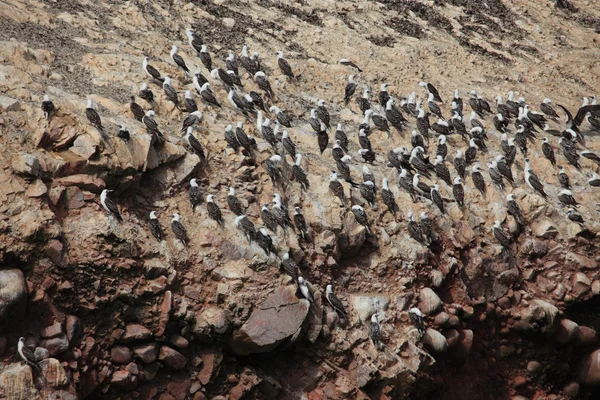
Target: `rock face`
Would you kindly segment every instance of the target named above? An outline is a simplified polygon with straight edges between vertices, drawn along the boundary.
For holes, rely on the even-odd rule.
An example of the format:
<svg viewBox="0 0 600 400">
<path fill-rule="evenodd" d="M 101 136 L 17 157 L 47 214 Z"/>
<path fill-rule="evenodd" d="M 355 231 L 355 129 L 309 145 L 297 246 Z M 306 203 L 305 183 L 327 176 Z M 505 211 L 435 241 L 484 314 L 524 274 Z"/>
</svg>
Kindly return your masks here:
<svg viewBox="0 0 600 400">
<path fill-rule="evenodd" d="M 311 305 L 304 299 L 298 299 L 295 295 L 295 289 L 292 285 L 279 288 L 255 309 L 248 320 L 239 330 L 235 331 L 229 345 L 234 354 L 245 355 L 268 352 L 273 350 L 284 341 L 298 333 Z"/>
<path fill-rule="evenodd" d="M 15 312 L 19 312 L 23 310 L 27 301 L 27 290 L 25 280 L 22 272 L 18 269 L 0 269 L 0 320 L 4 319 L 11 311 Z"/>
<path fill-rule="evenodd" d="M 332 399 L 437 398 L 441 399 L 594 397 L 594 352 L 598 346 L 596 297 L 600 294 L 598 237 L 600 190 L 587 181 L 599 167 L 592 154 L 600 154 L 596 109 L 580 118 L 581 143 L 570 145 L 563 106 L 576 116 L 583 101 L 594 102 L 598 86 L 600 10 L 593 1 L 459 0 L 245 1 L 56 1 L 8 0 L 0 9 L 0 398 L 53 399 Z M 310 187 L 301 188 L 289 146 L 268 143 L 254 111 L 238 110 L 227 98 L 227 75 L 212 76 L 185 34 L 186 27 L 196 31 L 196 43 L 206 43 L 215 69 L 233 68 L 225 60 L 231 51 L 239 65 L 237 94 L 259 93 L 264 101 L 263 117 L 282 138 L 284 126 L 300 157 Z M 441 160 L 454 180 L 457 151 L 467 152 L 471 135 L 478 150 L 463 179 L 464 206 L 457 203 L 453 189 L 434 170 L 442 125 L 421 79 L 434 85 L 444 101 L 437 101 L 442 119 L 459 128 L 452 106 L 456 88 L 463 101 L 462 121 L 467 134 L 445 134 L 448 153 Z M 486 164 L 505 152 L 501 129 L 493 123 L 510 90 L 510 101 L 527 103 L 526 116 L 507 115 L 507 140 L 514 139 L 518 146 L 511 169 L 515 182 L 501 190 L 492 183 Z M 410 153 L 421 138 L 411 132 L 423 131 L 423 162 L 420 183 L 439 186 L 445 212 L 419 194 L 415 199 L 399 177 L 397 151 Z M 277 254 L 268 255 L 237 228 L 227 199 L 232 187 L 245 215 L 258 228 L 266 227 Z M 558 198 L 561 188 L 557 167 L 543 155 L 541 139 L 546 136 L 567 176 L 584 224 L 573 223 Z M 169 52 L 174 44 L 191 72 L 202 71 L 221 107 L 207 104 L 188 75 L 174 64 Z M 308 224 L 305 236 L 295 226 L 271 228 L 261 209 L 267 203 L 271 210 L 287 210 L 291 221 L 297 206 Z M 14 350 L 21 335 L 43 361 L 47 386 L 21 362 Z M 190 147 L 181 130 L 188 112 L 182 103 L 187 90 L 203 116 L 191 129 L 204 151 Z M 330 116 L 327 148 L 321 151 L 309 118 L 322 99 Z M 280 265 L 286 251 L 315 291 L 310 305 Z M 380 131 L 386 111 L 382 83 L 407 121 L 401 130 Z M 226 142 L 226 126 L 239 124 L 257 148 L 236 150 Z M 365 141 L 358 133 L 366 118 L 357 101 L 364 94 L 373 113 L 368 121 L 372 163 L 361 156 Z M 245 43 L 274 90 L 268 97 L 240 53 Z M 141 66 L 145 55 L 164 78 L 168 76 L 180 102 L 174 105 L 160 81 L 151 79 Z M 165 143 L 132 113 L 131 95 L 144 113 L 152 109 Z M 348 137 L 347 166 L 335 161 L 338 124 Z M 524 181 L 525 156 L 545 189 L 543 198 Z M 170 228 L 173 213 L 179 213 L 190 240 L 184 245 Z M 123 220 L 103 209 L 99 193 L 108 188 Z M 329 175 L 337 169 L 344 194 L 343 202 L 330 191 Z M 484 196 L 471 179 L 476 161 L 481 166 L 487 190 Z M 525 226 L 519 226 L 507 207 L 510 193 L 522 211 Z M 285 77 L 274 53 L 283 50 L 296 78 Z M 414 306 L 423 312 L 426 333 L 422 335 L 408 312 Z M 346 310 L 334 310 L 324 294 L 330 284 Z M 511 240 L 502 246 L 490 228 L 496 219 Z M 222 225 L 209 216 L 208 194 L 221 209 Z M 343 92 L 351 73 L 358 84 L 356 92 L 346 103 Z M 150 212 L 155 212 L 163 231 L 158 239 L 149 230 Z M 91 99 L 103 126 L 93 126 L 85 109 Z M 373 173 L 375 201 L 370 205 L 368 186 L 354 187 Z M 40 103 L 45 94 L 56 104 L 55 113 L 45 116 Z M 550 97 L 558 118 L 542 116 L 544 99 Z M 199 205 L 190 204 L 191 178 L 199 184 Z M 392 194 L 398 207 L 393 214 L 383 202 L 383 193 Z M 368 230 L 350 209 L 362 205 L 368 222 Z M 419 101 L 432 130 L 411 111 Z M 527 128 L 526 152 L 516 130 L 520 122 Z M 279 176 L 274 182 L 268 174 L 276 153 Z M 269 107 L 279 106 L 291 120 L 289 125 Z M 371 340 L 374 314 L 381 339 Z M 153 92 L 153 100 L 138 92 L 143 85 Z M 476 111 L 486 100 L 492 111 Z M 359 68 L 338 61 L 349 57 Z M 283 207 L 273 207 L 276 193 Z M 537 133 L 529 134 L 529 117 Z M 391 192 L 382 191 L 385 177 Z M 583 362 L 582 380 L 575 379 Z"/>
</svg>

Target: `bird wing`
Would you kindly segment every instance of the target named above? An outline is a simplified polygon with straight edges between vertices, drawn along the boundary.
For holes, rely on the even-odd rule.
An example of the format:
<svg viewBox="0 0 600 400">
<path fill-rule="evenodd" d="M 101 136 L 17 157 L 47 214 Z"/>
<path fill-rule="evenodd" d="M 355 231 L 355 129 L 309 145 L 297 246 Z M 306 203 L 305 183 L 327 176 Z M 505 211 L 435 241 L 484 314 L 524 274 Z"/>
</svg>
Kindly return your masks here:
<svg viewBox="0 0 600 400">
<path fill-rule="evenodd" d="M 294 75 L 290 65 L 284 58 L 279 58 L 278 61 L 278 65 L 285 75 L 293 77 Z"/>
<path fill-rule="evenodd" d="M 178 54 L 173 54 L 173 59 L 175 63 L 185 71 L 189 71 L 183 58 Z"/>
<path fill-rule="evenodd" d="M 583 121 L 587 113 L 600 111 L 600 104 L 596 105 L 589 105 L 581 107 L 578 111 L 574 119 L 573 120 L 573 124 L 577 126 L 579 126 Z"/>
<path fill-rule="evenodd" d="M 337 311 L 346 316 L 346 312 L 342 303 L 338 297 L 333 293 L 329 293 L 328 295 L 327 293 L 327 298 L 332 307 Z"/>
<path fill-rule="evenodd" d="M 149 63 L 146 67 L 147 72 L 154 78 L 158 80 L 160 80 L 161 79 L 161 75 L 159 71 L 151 65 Z"/>
<path fill-rule="evenodd" d="M 180 221 L 172 221 L 172 222 L 171 226 L 173 231 L 178 238 L 183 241 L 187 241 L 187 232 L 185 228 Z"/>
<path fill-rule="evenodd" d="M 105 199 L 104 203 L 107 209 L 112 213 L 116 215 L 120 215 L 119 210 L 116 204 L 112 199 L 107 196 Z"/>
<path fill-rule="evenodd" d="M 162 234 L 162 228 L 159 221 L 155 219 L 151 219 L 150 222 L 150 229 L 153 236 L 155 237 L 159 240 L 161 240 Z"/>
<path fill-rule="evenodd" d="M 204 154 L 203 148 L 201 144 L 195 136 L 191 134 L 190 134 L 188 135 L 187 136 L 189 145 L 191 146 L 194 151 L 198 154 Z"/>
<path fill-rule="evenodd" d="M 86 115 L 88 119 L 92 125 L 99 128 L 100 129 L 102 129 L 102 124 L 101 119 L 98 113 L 92 108 L 86 108 Z"/>
<path fill-rule="evenodd" d="M 565 113 L 567 117 L 567 118 L 566 122 L 568 126 L 573 121 L 573 117 L 569 110 L 565 107 L 559 104 L 556 105 L 561 108 Z"/>
</svg>

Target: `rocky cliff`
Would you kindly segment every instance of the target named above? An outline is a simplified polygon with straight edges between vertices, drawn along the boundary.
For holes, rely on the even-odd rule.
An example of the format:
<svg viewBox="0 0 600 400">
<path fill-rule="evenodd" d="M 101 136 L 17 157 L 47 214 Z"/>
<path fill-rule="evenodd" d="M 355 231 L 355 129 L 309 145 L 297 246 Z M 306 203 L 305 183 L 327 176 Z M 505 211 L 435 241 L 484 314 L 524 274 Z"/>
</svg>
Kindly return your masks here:
<svg viewBox="0 0 600 400">
<path fill-rule="evenodd" d="M 0 395 L 10 399 L 274 399 L 406 398 L 475 399 L 594 398 L 600 384 L 599 320 L 595 311 L 600 294 L 598 189 L 587 182 L 599 168 L 592 158 L 580 157 L 581 169 L 569 164 L 558 141 L 566 127 L 560 103 L 575 115 L 583 97 L 596 94 L 600 85 L 600 12 L 593 1 L 412 1 L 316 0 L 96 1 L 7 0 L 0 4 L 0 208 Z M 401 146 L 411 149 L 412 115 L 402 132 L 373 131 L 369 137 L 376 157 L 371 165 L 361 159 L 358 132 L 364 117 L 354 99 L 344 105 L 344 89 L 349 74 L 356 74 L 356 99 L 369 87 L 374 111 L 386 114 L 376 100 L 382 82 L 397 101 L 414 91 L 426 110 L 427 92 L 418 82 L 433 82 L 445 102 L 438 104 L 448 121 L 455 88 L 464 96 L 465 123 L 470 129 L 468 94 L 473 89 L 491 103 L 494 113 L 480 118 L 487 133 L 487 152 L 476 153 L 488 186 L 484 197 L 468 176 L 464 183 L 465 207 L 457 205 L 452 189 L 434 174 L 427 184 L 438 183 L 447 213 L 443 214 L 428 199 L 413 200 L 398 182 L 398 171 L 388 165 L 388 151 Z M 274 153 L 254 122 L 229 105 L 222 81 L 210 75 L 185 36 L 190 26 L 207 46 L 215 66 L 222 69 L 230 51 L 239 57 L 243 44 L 257 53 L 275 94 L 271 102 L 293 118 L 289 131 L 309 178 L 308 191 L 290 177 L 293 160 L 282 152 L 282 183 L 274 184 L 266 172 L 266 162 Z M 501 134 L 494 127 L 495 97 L 513 91 L 538 112 L 543 98 L 551 98 L 561 120 L 549 120 L 551 130 L 528 142 L 528 157 L 548 196 L 544 199 L 524 182 L 525 157 L 519 150 L 512 169 L 516 182 L 502 191 L 493 186 L 486 164 L 501 152 Z M 262 228 L 261 209 L 278 192 L 292 217 L 298 206 L 309 224 L 306 238 L 292 227 L 269 232 L 278 255 L 268 255 L 237 228 L 227 204 L 228 187 L 234 187 L 249 220 Z M 331 150 L 338 122 L 348 134 L 351 178 L 360 184 L 365 164 L 376 177 L 377 199 L 372 207 L 344 180 L 345 206 L 329 191 L 329 176 L 337 167 Z M 179 131 L 187 113 L 167 99 L 159 83 L 151 81 L 141 67 L 144 56 L 171 82 L 183 103 L 183 92 L 190 89 L 203 115 L 193 132 L 203 146 L 206 160 L 193 153 Z M 548 136 L 559 164 L 566 169 L 583 224 L 570 220 L 561 201 L 558 171 L 543 155 L 541 137 Z M 167 142 L 157 146 L 143 123 L 135 119 L 128 102 L 145 82 L 154 93 L 154 102 L 136 99 L 145 111 L 152 109 Z M 191 79 L 172 62 L 169 53 L 174 43 L 192 72 L 200 70 L 209 81 L 221 108 L 203 103 Z M 331 114 L 330 147 L 320 153 L 309 119 L 320 98 Z M 234 151 L 224 139 L 225 126 L 241 122 L 258 147 L 250 152 Z M 310 303 L 280 265 L 287 251 L 315 295 Z M 425 211 L 432 223 L 432 243 L 420 243 L 409 235 L 409 211 L 419 224 Z M 586 149 L 600 155 L 598 132 L 586 119 L 581 125 Z M 454 178 L 454 153 L 469 146 L 458 134 L 449 135 L 447 164 Z M 380 196 L 383 177 L 388 179 L 399 210 L 390 214 Z M 103 190 L 109 188 L 124 221 L 106 213 L 99 199 Z M 170 229 L 172 213 L 179 213 L 190 240 L 185 247 Z M 324 289 L 330 283 L 349 315 L 342 319 L 328 303 Z M 513 193 L 527 224 L 522 227 L 507 213 L 506 194 Z M 92 99 L 104 126 L 103 133 L 88 123 L 86 100 Z M 37 364 L 24 364 L 16 351 L 20 336 L 35 355 Z M 222 211 L 223 225 L 211 219 L 204 198 L 211 193 Z M 277 66 L 277 50 L 282 50 L 297 76 L 289 80 Z M 151 235 L 148 214 L 155 210 L 165 233 L 161 241 Z M 188 191 L 192 177 L 198 180 L 202 202 L 193 210 Z M 415 306 L 423 313 L 426 331 L 421 335 L 407 312 Z M 512 242 L 503 247 L 490 229 L 497 219 Z M 40 108 L 43 94 L 51 98 L 57 110 L 47 120 Z M 259 91 L 257 83 L 239 67 L 244 92 Z M 370 225 L 360 225 L 349 205 L 363 205 Z M 370 336 L 373 315 L 382 334 L 379 342 Z M 435 159 L 436 137 L 431 130 L 428 152 Z M 129 141 L 118 138 L 119 124 L 130 131 Z M 363 72 L 337 62 L 349 57 Z"/>
</svg>

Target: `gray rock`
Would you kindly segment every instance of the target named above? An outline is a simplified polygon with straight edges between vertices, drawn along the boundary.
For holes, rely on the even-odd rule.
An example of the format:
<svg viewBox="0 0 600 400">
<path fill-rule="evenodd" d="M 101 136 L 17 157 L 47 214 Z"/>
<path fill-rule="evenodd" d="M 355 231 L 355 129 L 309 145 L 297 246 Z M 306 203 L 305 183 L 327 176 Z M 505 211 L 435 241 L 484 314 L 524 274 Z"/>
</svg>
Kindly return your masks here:
<svg viewBox="0 0 600 400">
<path fill-rule="evenodd" d="M 353 314 L 358 316 L 360 321 L 370 321 L 371 316 L 376 312 L 380 312 L 386 309 L 390 301 L 389 297 L 382 295 L 376 295 L 361 294 L 357 295 L 350 295 L 350 302 L 352 305 Z"/>
<path fill-rule="evenodd" d="M 39 361 L 42 360 L 47 359 L 50 357 L 50 353 L 49 352 L 46 348 L 42 347 L 36 347 L 34 353 L 35 358 Z"/>
<path fill-rule="evenodd" d="M 133 390 L 137 387 L 137 377 L 126 370 L 121 370 L 115 372 L 112 376 L 111 380 L 111 384 L 118 388 L 126 391 Z"/>
<path fill-rule="evenodd" d="M 0 320 L 1 320 L 8 315 L 10 311 L 18 312 L 22 310 L 26 307 L 27 299 L 27 286 L 22 271 L 16 268 L 0 270 Z"/>
<path fill-rule="evenodd" d="M 543 300 L 537 299 L 531 300 L 527 308 L 520 312 L 521 319 L 514 324 L 514 329 L 524 331 L 539 330 L 544 333 L 553 333 L 556 328 L 557 323 L 556 318 L 559 311 L 557 307 Z"/>
<path fill-rule="evenodd" d="M 212 306 L 206 308 L 196 315 L 195 322 L 193 328 L 193 332 L 197 335 L 205 336 L 206 339 L 209 339 L 211 335 L 215 334 L 219 335 L 223 335 L 229 331 L 231 323 L 231 317 L 228 311 L 222 308 Z"/>
<path fill-rule="evenodd" d="M 295 294 L 296 290 L 295 286 L 280 287 L 252 312 L 251 316 L 241 328 L 234 332 L 229 344 L 230 349 L 236 354 L 241 355 L 270 352 L 287 339 L 295 335 L 300 329 L 310 307 L 309 301 L 302 299 L 298 299 Z"/>
<path fill-rule="evenodd" d="M 42 338 L 48 339 L 50 338 L 57 337 L 61 334 L 63 333 L 63 328 L 61 323 L 60 322 L 56 322 L 56 323 L 43 329 L 40 333 Z"/>
<path fill-rule="evenodd" d="M 423 339 L 423 343 L 428 346 L 428 347 L 432 352 L 439 353 L 446 351 L 448 344 L 446 338 L 439 332 L 431 328 L 426 330 Z"/>
<path fill-rule="evenodd" d="M 15 173 L 22 175 L 39 176 L 41 171 L 40 163 L 38 157 L 32 154 L 22 153 L 24 154 L 17 154 L 12 158 L 11 165 Z"/>
<path fill-rule="evenodd" d="M 527 371 L 532 374 L 534 375 L 538 375 L 543 371 L 543 367 L 541 363 L 537 361 L 530 361 L 527 365 Z"/>
<path fill-rule="evenodd" d="M 129 343 L 135 341 L 148 339 L 152 337 L 152 332 L 147 328 L 141 325 L 137 324 L 130 324 L 125 326 L 125 330 L 123 334 L 119 340 L 124 343 Z"/>
<path fill-rule="evenodd" d="M 49 358 L 40 362 L 40 367 L 48 384 L 53 387 L 58 387 L 66 385 L 69 383 L 67 376 L 63 367 L 57 359 L 53 358 Z"/>
<path fill-rule="evenodd" d="M 30 365 L 20 364 L 12 364 L 5 369 L 0 374 L 0 386 L 4 391 L 6 393 L 11 395 L 10 400 L 28 400 L 35 399 L 37 392 L 34 385 L 32 371 Z"/>
<path fill-rule="evenodd" d="M 441 305 L 441 301 L 438 295 L 430 288 L 424 287 L 426 288 L 421 289 L 419 296 L 419 302 L 418 307 L 424 315 L 429 315 L 433 314 L 440 309 Z"/>
<path fill-rule="evenodd" d="M 0 95 L 0 113 L 2 112 L 15 111 L 19 111 L 21 106 L 19 101 L 16 99 L 6 96 Z"/>
<path fill-rule="evenodd" d="M 367 232 L 365 227 L 357 222 L 356 219 L 352 213 L 347 213 L 343 225 L 343 231 L 338 236 L 338 243 L 342 258 L 356 255 L 366 240 L 366 234 Z"/>
</svg>

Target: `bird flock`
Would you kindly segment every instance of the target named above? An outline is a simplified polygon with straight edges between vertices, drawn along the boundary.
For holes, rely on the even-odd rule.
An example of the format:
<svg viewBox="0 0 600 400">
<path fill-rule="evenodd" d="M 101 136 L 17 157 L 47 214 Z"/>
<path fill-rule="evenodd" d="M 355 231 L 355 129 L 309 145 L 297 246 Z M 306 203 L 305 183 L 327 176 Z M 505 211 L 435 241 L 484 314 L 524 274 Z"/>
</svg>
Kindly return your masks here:
<svg viewBox="0 0 600 400">
<path fill-rule="evenodd" d="M 143 124 L 151 138 L 152 146 L 160 147 L 168 140 L 178 140 L 164 134 L 155 112 L 157 95 L 150 85 L 160 88 L 164 97 L 182 112 L 181 139 L 189 151 L 197 155 L 204 166 L 209 163 L 201 137 L 196 135 L 196 126 L 204 120 L 203 113 L 229 110 L 217 116 L 243 119 L 229 122 L 221 138 L 237 153 L 256 160 L 263 159 L 263 167 L 278 193 L 272 193 L 272 201 L 260 207 L 260 222 L 251 220 L 232 183 L 227 192 L 226 203 L 232 218 L 222 211 L 214 194 L 204 193 L 196 177 L 189 181 L 189 199 L 193 211 L 204 203 L 209 218 L 225 230 L 225 219 L 230 219 L 249 243 L 256 243 L 268 257 L 280 260 L 282 271 L 294 279 L 302 296 L 313 303 L 314 291 L 287 250 L 280 259 L 280 252 L 273 237 L 281 232 L 287 238 L 291 229 L 297 233 L 299 243 L 313 240 L 300 203 L 295 205 L 291 217 L 286 203 L 287 193 L 296 185 L 302 193 L 310 190 L 311 180 L 325 178 L 310 175 L 305 168 L 306 162 L 293 139 L 293 129 L 304 129 L 306 122 L 316 137 L 315 146 L 323 162 L 331 159 L 335 165 L 329 177 L 329 190 L 339 201 L 342 212 L 349 210 L 372 237 L 371 223 L 380 201 L 396 221 L 405 218 L 407 235 L 425 247 L 441 242 L 430 217 L 448 218 L 448 208 L 458 206 L 465 215 L 469 212 L 470 197 L 486 201 L 491 190 L 497 191 L 505 201 L 506 211 L 520 228 L 514 234 L 503 228 L 503 221 L 496 220 L 491 228 L 492 234 L 505 250 L 526 226 L 526 219 L 511 190 L 525 183 L 532 193 L 552 203 L 546 187 L 553 184 L 561 188 L 556 200 L 565 207 L 568 219 L 583 225 L 586 221 L 575 211 L 578 203 L 563 163 L 571 164 L 580 175 L 587 166 L 589 186 L 600 187 L 600 178 L 584 161 L 600 165 L 600 157 L 586 148 L 583 124 L 591 131 L 600 132 L 600 108 L 594 96 L 584 97 L 584 102 L 574 116 L 567 108 L 546 98 L 539 106 L 540 112 L 511 90 L 505 102 L 499 95 L 492 104 L 474 89 L 464 102 L 457 88 L 448 103 L 431 82 L 418 82 L 416 91 L 403 96 L 390 93 L 388 83 L 381 83 L 375 97 L 367 83 L 369 73 L 347 58 L 338 63 L 357 71 L 347 77 L 347 84 L 339 90 L 339 106 L 361 114 L 361 121 L 349 136 L 325 100 L 321 99 L 307 109 L 308 120 L 300 121 L 288 112 L 271 84 L 261 57 L 244 45 L 239 55 L 230 52 L 223 62 L 215 62 L 201 36 L 189 28 L 186 33 L 191 54 L 199 59 L 207 73 L 200 68 L 192 72 L 174 44 L 169 52 L 171 61 L 185 76 L 178 81 L 187 85 L 182 97 L 171 78 L 160 73 L 147 55 L 142 61 L 142 71 L 150 80 L 141 84 L 137 96 L 148 104 L 147 111 L 131 95 L 130 110 L 134 118 Z M 542 182 L 531 166 L 531 158 L 538 155 L 538 147 L 547 161 L 547 168 L 557 170 L 558 182 Z M 303 78 L 278 50 L 275 67 L 291 85 L 301 86 Z M 401 210 L 396 201 L 397 192 L 407 194 L 412 202 L 430 205 L 431 209 L 416 216 L 413 210 Z M 91 98 L 85 110 L 88 121 L 107 141 L 109 136 Z M 173 213 L 170 230 L 186 247 L 190 240 L 180 214 Z M 116 202 L 110 196 L 110 190 L 104 190 L 99 197 L 102 207 L 119 221 L 123 221 Z M 377 139 L 376 130 L 387 134 L 387 140 L 399 145 L 379 154 L 371 142 Z M 149 231 L 160 242 L 165 235 L 156 211 L 150 211 Z M 325 298 L 341 317 L 348 318 L 344 307 L 328 284 Z M 375 164 L 395 172 L 395 183 L 386 177 L 376 177 L 369 167 Z M 42 109 L 46 118 L 51 118 L 56 109 L 49 97 L 44 95 Z M 119 125 L 118 138 L 128 142 L 131 134 L 125 125 Z M 417 309 L 412 309 L 411 317 L 421 332 L 423 323 Z M 258 144 L 261 140 L 267 145 L 268 157 L 259 157 Z M 499 142 L 501 153 L 492 155 L 488 147 L 489 142 Z M 378 316 L 374 314 L 370 330 L 379 336 Z M 470 179 L 477 191 L 465 191 L 464 184 Z M 565 121 L 561 123 L 556 109 L 564 113 Z M 254 135 L 247 133 L 246 122 L 251 126 Z M 352 194 L 358 192 L 364 201 Z"/>
</svg>

